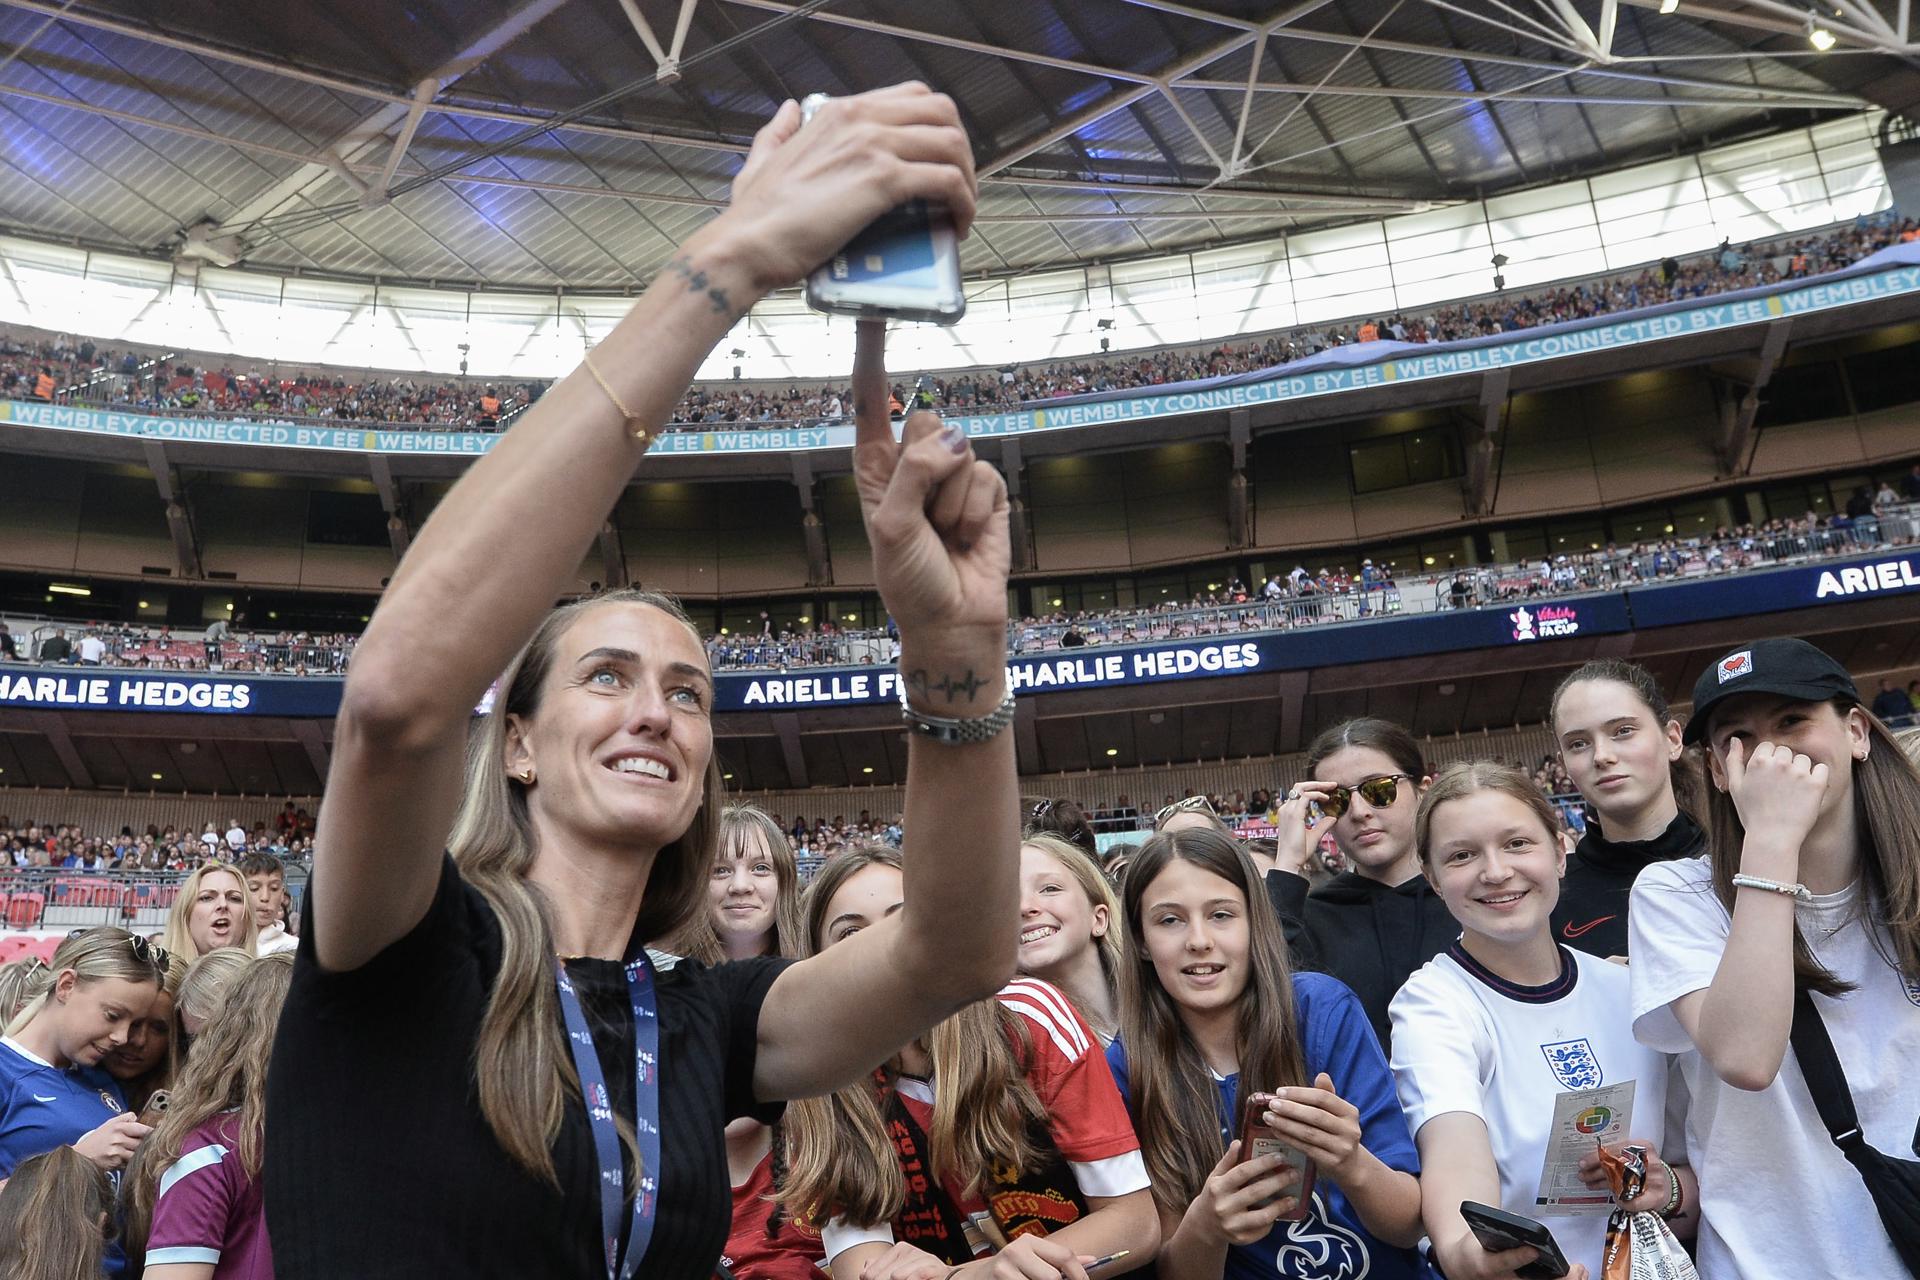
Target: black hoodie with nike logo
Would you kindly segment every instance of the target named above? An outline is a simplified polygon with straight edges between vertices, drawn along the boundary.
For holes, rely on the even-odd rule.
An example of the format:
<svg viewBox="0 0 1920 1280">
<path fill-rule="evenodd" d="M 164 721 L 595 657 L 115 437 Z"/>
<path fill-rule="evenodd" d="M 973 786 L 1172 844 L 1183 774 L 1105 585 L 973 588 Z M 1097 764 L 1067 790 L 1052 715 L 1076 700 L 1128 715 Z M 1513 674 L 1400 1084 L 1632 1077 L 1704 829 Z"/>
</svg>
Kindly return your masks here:
<svg viewBox="0 0 1920 1280">
<path fill-rule="evenodd" d="M 1605 839 L 1597 821 L 1591 821 L 1568 861 L 1559 900 L 1550 921 L 1557 942 L 1601 958 L 1628 955 L 1628 901 L 1633 881 L 1644 868 L 1654 863 L 1698 856 L 1707 852 L 1707 835 L 1694 819 L 1682 810 L 1661 834 L 1648 841 L 1615 842 Z"/>
<path fill-rule="evenodd" d="M 1276 869 L 1264 877 L 1269 897 L 1281 919 L 1295 968 L 1323 972 L 1342 981 L 1358 996 L 1385 1052 L 1390 1050 L 1389 1004 L 1409 976 L 1459 938 L 1460 928 L 1423 875 L 1417 875 L 1394 887 L 1348 871 L 1309 893 L 1306 878 Z"/>
</svg>

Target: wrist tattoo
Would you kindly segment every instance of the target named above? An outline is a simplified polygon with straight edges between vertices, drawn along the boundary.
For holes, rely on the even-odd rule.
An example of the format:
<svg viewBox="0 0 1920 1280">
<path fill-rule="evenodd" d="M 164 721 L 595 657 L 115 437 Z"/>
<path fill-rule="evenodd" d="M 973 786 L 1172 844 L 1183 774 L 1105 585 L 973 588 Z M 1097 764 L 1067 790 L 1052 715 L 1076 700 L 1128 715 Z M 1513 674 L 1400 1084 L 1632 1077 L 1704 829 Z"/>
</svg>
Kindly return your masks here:
<svg viewBox="0 0 1920 1280">
<path fill-rule="evenodd" d="M 737 318 L 739 314 L 725 289 L 714 282 L 704 270 L 693 265 L 684 254 L 670 259 L 662 271 L 683 279 L 691 292 L 705 295 L 715 313 Z"/>
<path fill-rule="evenodd" d="M 988 682 L 986 678 L 978 677 L 970 667 L 962 676 L 943 675 L 935 681 L 925 669 L 916 669 L 907 673 L 904 678 L 908 691 L 924 699 L 935 693 L 943 695 L 947 702 L 973 701 L 978 693 Z"/>
</svg>

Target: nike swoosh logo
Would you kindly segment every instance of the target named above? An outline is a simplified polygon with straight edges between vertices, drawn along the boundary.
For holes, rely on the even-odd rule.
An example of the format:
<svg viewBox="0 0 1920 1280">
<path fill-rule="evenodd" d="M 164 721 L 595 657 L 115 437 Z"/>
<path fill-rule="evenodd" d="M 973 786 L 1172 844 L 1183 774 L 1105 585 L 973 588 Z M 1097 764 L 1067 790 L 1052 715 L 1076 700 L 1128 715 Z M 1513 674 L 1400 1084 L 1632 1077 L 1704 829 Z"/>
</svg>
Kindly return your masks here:
<svg viewBox="0 0 1920 1280">
<path fill-rule="evenodd" d="M 36 1102 L 47 1103 L 51 1103 L 57 1101 L 57 1096 L 41 1096 L 36 1093 L 32 1096 Z"/>
<path fill-rule="evenodd" d="M 1577 926 L 1569 922 L 1563 926 L 1563 937 L 1570 939 L 1580 938 L 1599 926 L 1617 918 L 1615 915 L 1608 915 Z"/>
</svg>

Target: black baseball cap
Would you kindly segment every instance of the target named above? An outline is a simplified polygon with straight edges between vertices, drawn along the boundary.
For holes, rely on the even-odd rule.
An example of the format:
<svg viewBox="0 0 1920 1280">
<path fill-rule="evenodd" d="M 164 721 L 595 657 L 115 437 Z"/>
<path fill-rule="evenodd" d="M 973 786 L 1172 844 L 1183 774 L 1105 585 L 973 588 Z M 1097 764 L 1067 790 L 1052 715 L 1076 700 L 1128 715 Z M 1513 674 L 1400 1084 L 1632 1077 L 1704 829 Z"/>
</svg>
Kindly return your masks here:
<svg viewBox="0 0 1920 1280">
<path fill-rule="evenodd" d="M 1840 697 L 1858 705 L 1862 699 L 1852 678 L 1842 666 L 1816 646 L 1796 638 L 1761 639 L 1724 654 L 1701 674 L 1694 686 L 1693 709 L 1684 731 L 1684 741 L 1691 744 L 1704 740 L 1711 707 L 1727 698 L 1748 693 L 1763 693 L 1806 702 L 1826 702 Z"/>
</svg>

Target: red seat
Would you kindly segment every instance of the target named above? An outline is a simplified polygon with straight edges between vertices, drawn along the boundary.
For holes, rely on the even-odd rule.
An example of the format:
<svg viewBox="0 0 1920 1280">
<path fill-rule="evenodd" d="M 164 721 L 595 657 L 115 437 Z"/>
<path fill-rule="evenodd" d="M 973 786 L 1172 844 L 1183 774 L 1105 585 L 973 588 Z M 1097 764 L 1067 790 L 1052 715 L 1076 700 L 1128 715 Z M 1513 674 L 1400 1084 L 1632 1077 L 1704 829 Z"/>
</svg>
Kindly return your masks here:
<svg viewBox="0 0 1920 1280">
<path fill-rule="evenodd" d="M 7 921 L 16 928 L 30 928 L 39 926 L 45 904 L 45 895 L 38 892 L 13 893 L 8 906 Z"/>
<path fill-rule="evenodd" d="M 34 940 L 27 949 L 26 955 L 36 955 L 45 962 L 51 965 L 55 953 L 65 938 L 59 937 L 45 937 Z"/>
<path fill-rule="evenodd" d="M 14 934 L 0 937 L 0 964 L 9 963 L 26 955 L 30 947 L 37 940 L 27 935 Z"/>
</svg>

